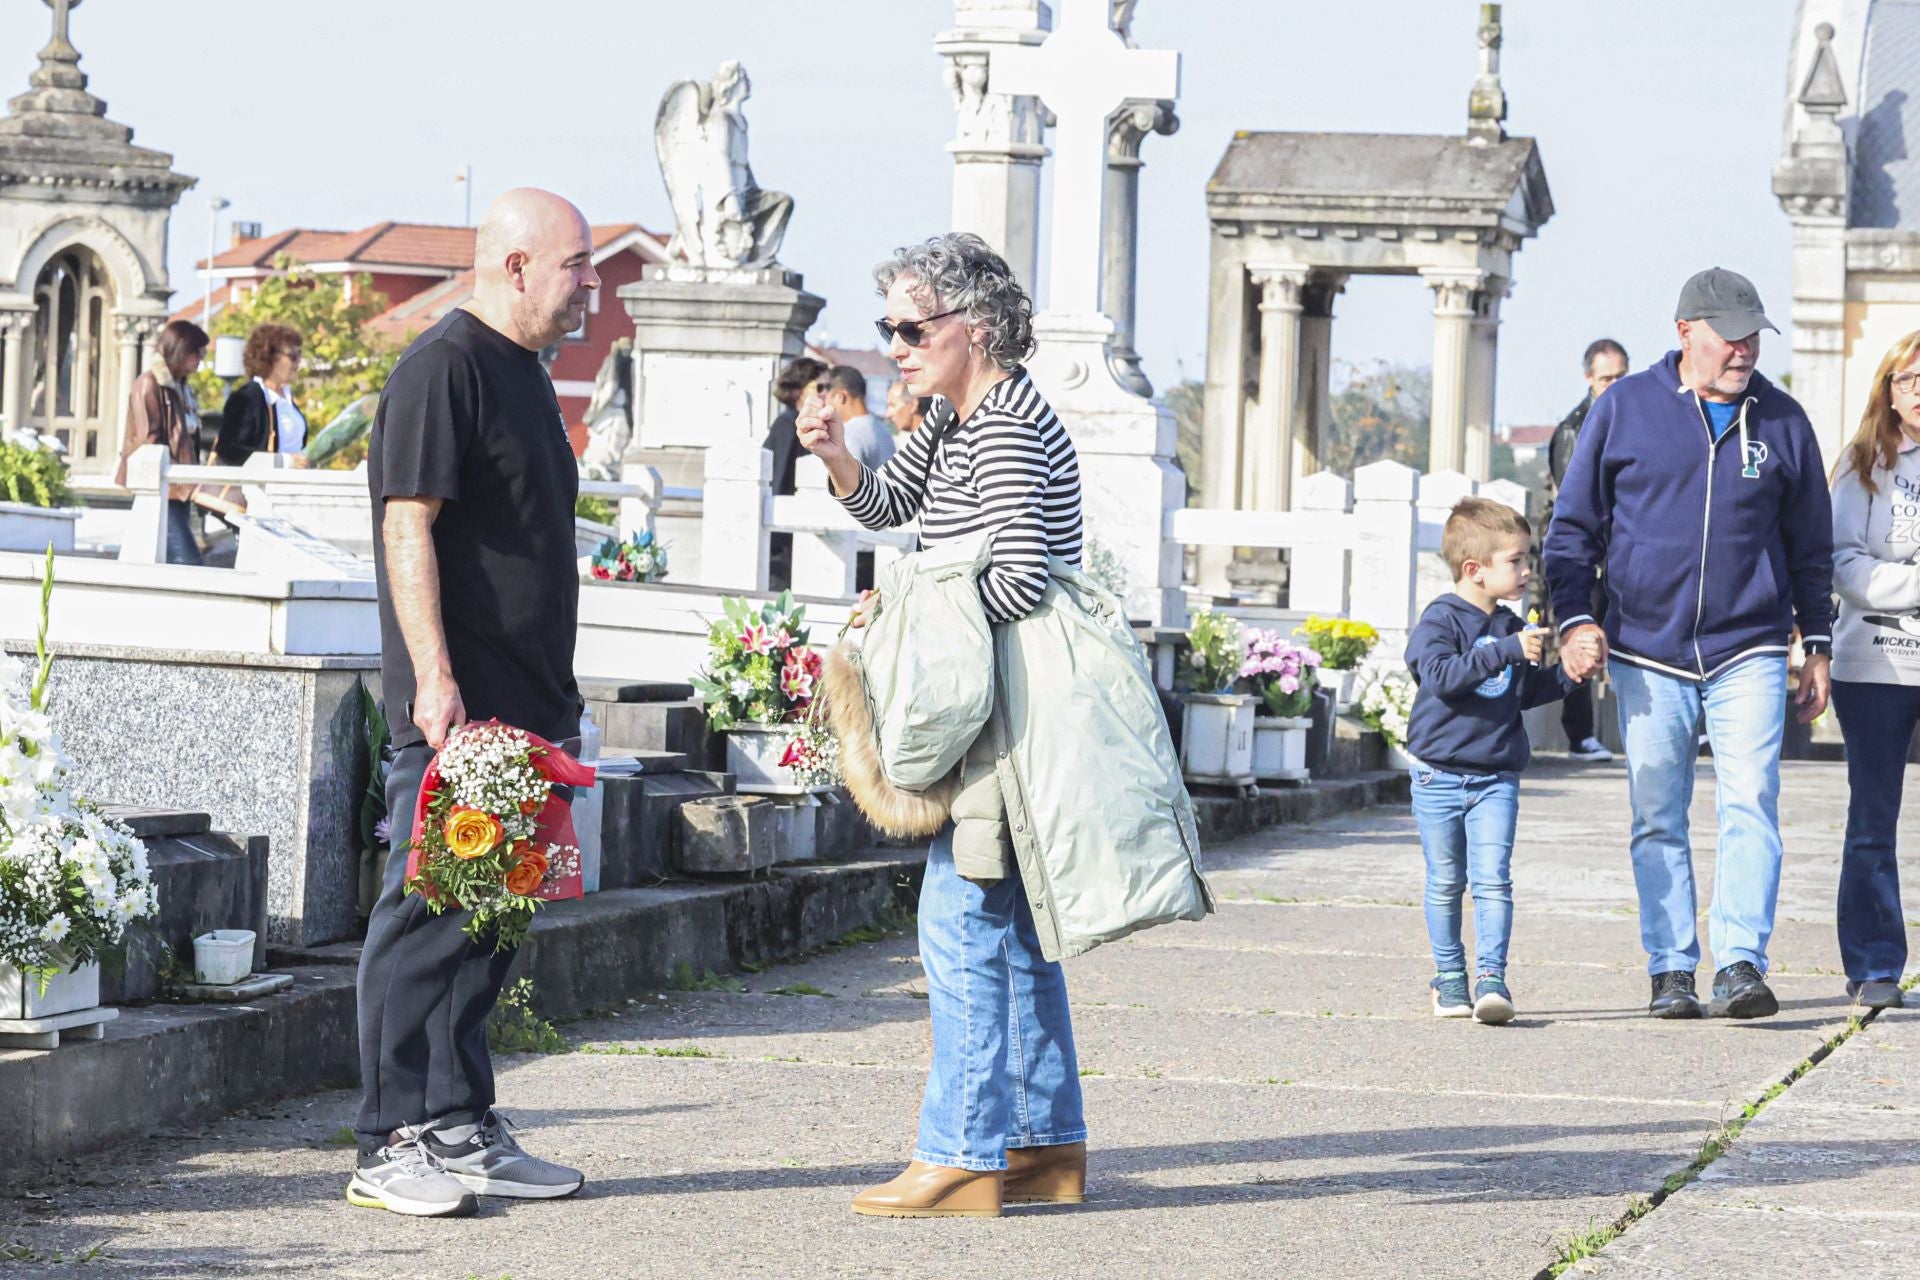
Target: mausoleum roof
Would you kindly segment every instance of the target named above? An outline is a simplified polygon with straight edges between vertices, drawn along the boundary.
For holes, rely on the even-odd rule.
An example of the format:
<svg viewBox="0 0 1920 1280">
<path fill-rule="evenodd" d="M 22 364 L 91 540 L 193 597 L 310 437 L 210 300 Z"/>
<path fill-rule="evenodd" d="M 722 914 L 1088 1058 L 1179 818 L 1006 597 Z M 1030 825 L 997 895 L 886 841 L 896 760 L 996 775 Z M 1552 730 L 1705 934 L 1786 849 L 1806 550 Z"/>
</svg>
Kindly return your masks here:
<svg viewBox="0 0 1920 1280">
<path fill-rule="evenodd" d="M 106 119 L 106 103 L 87 91 L 88 77 L 79 69 L 79 53 L 66 37 L 64 12 L 56 20 L 54 39 L 39 52 L 40 65 L 31 76 L 29 89 L 8 101 L 8 114 L 0 120 L 0 186 L 79 187 L 93 189 L 95 195 L 138 203 L 171 206 L 196 179 L 173 171 L 171 154 L 132 144 L 133 129 Z"/>
<path fill-rule="evenodd" d="M 1483 142 L 1459 136 L 1245 131 L 1236 134 L 1208 184 L 1210 204 L 1269 205 L 1279 220 L 1315 219 L 1318 211 L 1371 214 L 1361 221 L 1425 222 L 1450 210 L 1497 214 L 1513 203 L 1516 195 L 1526 196 L 1519 211 L 1529 234 L 1552 215 L 1552 205 L 1535 141 L 1526 137 Z M 1249 206 L 1246 216 L 1261 216 Z"/>
<path fill-rule="evenodd" d="M 1852 228 L 1920 231 L 1920 132 L 1920 0 L 1880 0 L 1869 8 L 1864 35 L 1851 174 L 1848 225 Z"/>
</svg>

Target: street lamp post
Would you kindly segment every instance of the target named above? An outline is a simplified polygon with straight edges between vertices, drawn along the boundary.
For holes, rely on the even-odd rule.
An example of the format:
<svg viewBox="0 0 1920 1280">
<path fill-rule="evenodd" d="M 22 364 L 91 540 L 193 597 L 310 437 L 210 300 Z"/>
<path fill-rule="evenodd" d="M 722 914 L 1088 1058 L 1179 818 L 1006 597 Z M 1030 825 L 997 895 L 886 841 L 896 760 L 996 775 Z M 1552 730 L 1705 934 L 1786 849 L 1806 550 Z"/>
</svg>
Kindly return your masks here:
<svg viewBox="0 0 1920 1280">
<path fill-rule="evenodd" d="M 202 320 L 203 329 L 211 324 L 211 298 L 214 264 L 217 248 L 217 233 L 220 212 L 230 207 L 230 201 L 222 197 L 209 197 L 209 248 L 204 270 Z"/>
</svg>

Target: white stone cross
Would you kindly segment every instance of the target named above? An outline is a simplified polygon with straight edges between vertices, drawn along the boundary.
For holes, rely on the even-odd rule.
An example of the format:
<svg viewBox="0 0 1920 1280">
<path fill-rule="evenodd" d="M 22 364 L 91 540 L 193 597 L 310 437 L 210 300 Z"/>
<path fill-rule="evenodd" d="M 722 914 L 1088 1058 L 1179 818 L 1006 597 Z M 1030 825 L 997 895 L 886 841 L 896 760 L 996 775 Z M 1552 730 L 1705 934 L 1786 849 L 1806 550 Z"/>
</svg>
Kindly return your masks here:
<svg viewBox="0 0 1920 1280">
<path fill-rule="evenodd" d="M 1037 97 L 1056 115 L 1048 312 L 1081 315 L 1099 315 L 1104 190 L 1107 166 L 1107 120 L 1128 101 L 1175 99 L 1179 91 L 1180 57 L 1178 52 L 1130 49 L 1110 26 L 1111 0 L 1061 0 L 1062 18 L 1041 46 L 994 49 L 990 56 L 989 91 L 996 94 Z"/>
<path fill-rule="evenodd" d="M 83 0 L 44 0 L 53 11 L 54 30 L 53 37 L 55 43 L 69 43 L 69 9 L 78 7 Z"/>
</svg>

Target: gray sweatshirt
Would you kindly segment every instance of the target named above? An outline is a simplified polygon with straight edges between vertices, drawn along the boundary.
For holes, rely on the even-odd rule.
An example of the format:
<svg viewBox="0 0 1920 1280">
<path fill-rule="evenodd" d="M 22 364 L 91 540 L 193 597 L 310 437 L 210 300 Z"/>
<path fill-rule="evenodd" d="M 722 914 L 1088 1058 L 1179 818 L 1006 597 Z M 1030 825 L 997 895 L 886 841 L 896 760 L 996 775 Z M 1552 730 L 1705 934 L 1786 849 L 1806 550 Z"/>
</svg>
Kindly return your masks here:
<svg viewBox="0 0 1920 1280">
<path fill-rule="evenodd" d="M 1876 460 L 1871 474 L 1877 491 L 1870 494 L 1851 467 L 1844 464 L 1831 489 L 1834 556 L 1833 584 L 1842 601 L 1833 640 L 1832 677 L 1839 680 L 1920 686 L 1920 519 L 1920 446 L 1904 438 L 1894 467 L 1890 472 Z"/>
</svg>

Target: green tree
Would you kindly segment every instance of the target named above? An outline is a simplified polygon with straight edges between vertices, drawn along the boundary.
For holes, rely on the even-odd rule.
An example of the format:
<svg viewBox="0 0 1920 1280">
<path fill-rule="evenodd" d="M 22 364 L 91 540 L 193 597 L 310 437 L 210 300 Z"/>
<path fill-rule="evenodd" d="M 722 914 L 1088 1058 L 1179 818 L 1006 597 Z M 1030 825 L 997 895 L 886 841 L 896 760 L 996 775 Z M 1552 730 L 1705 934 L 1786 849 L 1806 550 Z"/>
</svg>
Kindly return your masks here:
<svg viewBox="0 0 1920 1280">
<path fill-rule="evenodd" d="M 1335 361 L 1331 381 L 1334 390 L 1330 398 L 1332 424 L 1328 440 L 1322 444 L 1320 463 L 1324 469 L 1350 477 L 1355 468 L 1388 458 L 1422 470 L 1426 464 L 1430 423 L 1431 378 L 1429 370 L 1376 360 L 1364 363 Z"/>
<path fill-rule="evenodd" d="M 273 262 L 277 274 L 219 312 L 210 331 L 214 336 L 248 336 L 260 323 L 283 323 L 303 335 L 303 363 L 292 386 L 311 433 L 316 434 L 358 398 L 381 391 L 401 352 L 400 346 L 367 326 L 389 307 L 385 296 L 371 289 L 371 277 L 363 273 L 352 278 L 351 298 L 345 276 L 315 274 L 305 265 L 280 254 Z M 215 409 L 224 402 L 226 388 L 212 373 L 210 359 L 194 378 L 194 390 L 204 408 Z M 353 467 L 365 453 L 362 446 L 334 459 L 330 465 Z"/>
<path fill-rule="evenodd" d="M 1190 503 L 1197 500 L 1202 477 L 1202 455 L 1204 430 L 1205 383 L 1196 379 L 1185 379 L 1161 393 L 1159 402 L 1174 414 L 1177 426 L 1176 450 L 1179 462 L 1187 477 Z"/>
</svg>

